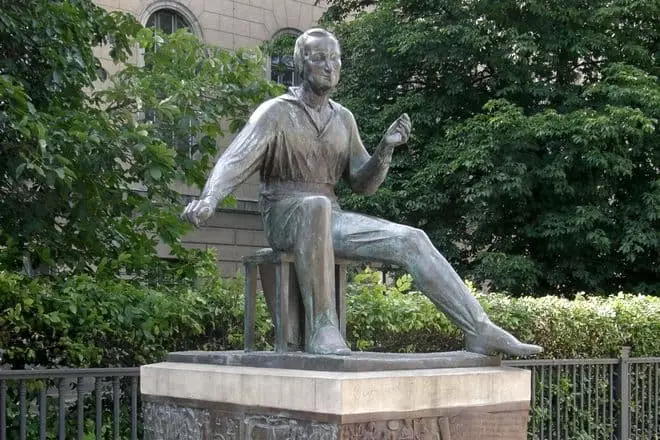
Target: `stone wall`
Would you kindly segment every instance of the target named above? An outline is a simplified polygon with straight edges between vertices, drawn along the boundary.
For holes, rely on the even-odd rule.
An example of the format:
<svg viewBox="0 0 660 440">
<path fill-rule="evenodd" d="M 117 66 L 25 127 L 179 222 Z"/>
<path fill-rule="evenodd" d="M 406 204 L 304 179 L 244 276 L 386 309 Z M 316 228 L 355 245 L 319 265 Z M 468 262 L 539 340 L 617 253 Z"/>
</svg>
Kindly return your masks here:
<svg viewBox="0 0 660 440">
<path fill-rule="evenodd" d="M 109 10 L 120 10 L 134 14 L 144 25 L 152 13 L 160 9 L 172 9 L 181 14 L 191 25 L 193 31 L 208 43 L 229 49 L 256 46 L 270 39 L 280 31 L 289 29 L 302 31 L 314 25 L 326 9 L 325 0 L 305 0 L 185 0 L 181 1 L 165 0 L 96 0 L 97 4 Z M 100 53 L 101 58 L 110 59 L 106 54 Z"/>
<path fill-rule="evenodd" d="M 187 246 L 214 250 L 217 254 L 220 268 L 225 276 L 232 276 L 243 270 L 242 257 L 253 253 L 258 249 L 268 246 L 265 236 L 261 215 L 257 211 L 235 209 L 237 210 L 220 210 L 208 221 L 206 225 L 187 235 L 183 240 Z"/>
</svg>

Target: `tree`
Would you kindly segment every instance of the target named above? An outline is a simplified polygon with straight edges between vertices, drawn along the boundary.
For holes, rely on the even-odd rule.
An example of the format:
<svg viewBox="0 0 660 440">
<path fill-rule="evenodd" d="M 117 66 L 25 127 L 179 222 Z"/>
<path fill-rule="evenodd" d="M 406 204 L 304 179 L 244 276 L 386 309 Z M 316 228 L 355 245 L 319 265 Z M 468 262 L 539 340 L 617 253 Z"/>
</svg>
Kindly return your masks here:
<svg viewBox="0 0 660 440">
<path fill-rule="evenodd" d="M 464 277 L 517 293 L 636 290 L 659 291 L 660 139 L 656 126 L 660 111 L 658 51 L 660 47 L 660 3 L 646 0 L 584 1 L 444 1 L 382 0 L 378 2 L 334 0 L 326 17 L 342 42 L 344 66 L 338 100 L 354 112 L 367 143 L 375 145 L 385 126 L 397 115 L 407 110 L 413 121 L 413 139 L 407 148 L 397 151 L 386 186 L 372 199 L 343 193 L 343 205 L 423 228 Z M 353 13 L 351 21 L 337 21 Z"/>
<path fill-rule="evenodd" d="M 216 152 L 216 137 L 224 135 L 224 120 L 232 130 L 241 125 L 250 110 L 275 90 L 263 77 L 263 58 L 258 50 L 231 52 L 205 45 L 184 30 L 167 37 L 143 27 L 127 14 L 106 11 L 88 0 L 76 1 L 32 0 L 26 3 L 2 1 L 0 24 L 0 145 L 0 247 L 0 266 L 17 269 L 24 259 L 35 265 L 42 263 L 66 271 L 142 272 L 156 263 L 155 245 L 160 239 L 182 253 L 177 239 L 188 229 L 177 217 L 183 204 L 173 185 L 177 182 L 201 186 Z M 108 45 L 115 62 L 125 62 L 125 68 L 110 79 L 93 53 L 95 46 Z M 142 68 L 127 62 L 138 42 L 145 52 Z M 108 78 L 101 89 L 94 87 Z"/>
</svg>

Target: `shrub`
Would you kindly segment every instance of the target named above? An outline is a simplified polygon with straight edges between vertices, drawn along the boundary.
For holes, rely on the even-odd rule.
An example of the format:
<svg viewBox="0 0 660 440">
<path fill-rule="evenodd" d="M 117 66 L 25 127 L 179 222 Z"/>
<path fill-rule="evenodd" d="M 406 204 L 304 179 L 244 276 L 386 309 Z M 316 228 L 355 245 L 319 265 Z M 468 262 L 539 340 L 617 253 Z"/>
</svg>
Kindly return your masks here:
<svg viewBox="0 0 660 440">
<path fill-rule="evenodd" d="M 660 298 L 648 296 L 621 293 L 610 297 L 587 296 L 581 292 L 572 300 L 551 296 L 537 298 L 529 297 L 514 298 L 500 293 L 474 293 L 493 321 L 526 342 L 535 343 L 544 347 L 543 358 L 569 358 L 610 357 L 618 354 L 622 345 L 632 346 L 632 356 L 660 356 Z M 409 291 L 411 283 L 409 276 L 400 277 L 393 286 L 386 286 L 378 282 L 379 278 L 375 273 L 367 271 L 357 275 L 349 287 L 348 310 L 348 338 L 359 350 L 410 352 L 426 352 L 460 350 L 462 346 L 462 334 L 426 297 L 417 292 Z"/>
<path fill-rule="evenodd" d="M 96 279 L 90 276 L 74 276 L 66 279 L 32 278 L 0 271 L 0 348 L 4 348 L 4 362 L 13 369 L 31 366 L 54 367 L 61 366 L 78 367 L 134 366 L 163 360 L 169 351 L 201 349 L 206 350 L 241 349 L 243 344 L 243 283 L 240 278 L 222 279 L 207 264 L 195 268 L 196 278 L 157 286 L 116 279 Z M 475 294 L 492 320 L 525 341 L 543 345 L 545 358 L 572 358 L 605 357 L 616 355 L 622 345 L 631 345 L 633 357 L 660 355 L 660 298 L 622 293 L 612 297 L 591 297 L 580 293 L 574 301 L 555 297 L 530 298 L 512 298 L 502 294 Z M 377 273 L 368 271 L 357 274 L 347 290 L 348 339 L 356 350 L 400 352 L 423 352 L 461 350 L 462 334 L 424 295 L 411 290 L 412 279 L 406 274 L 390 286 L 379 283 Z M 259 296 L 256 334 L 258 347 L 269 348 L 272 340 L 272 326 L 263 298 Z"/>
<path fill-rule="evenodd" d="M 223 279 L 215 275 L 199 279 L 195 288 L 185 282 L 168 286 L 150 286 L 117 279 L 96 279 L 86 275 L 74 276 L 68 279 L 26 278 L 20 275 L 0 271 L 0 348 L 4 348 L 4 363 L 17 370 L 28 366 L 55 367 L 61 366 L 74 367 L 136 366 L 163 360 L 169 351 L 196 349 L 223 350 L 242 348 L 243 311 L 242 284 L 240 279 Z M 267 348 L 266 340 L 271 328 L 264 300 L 258 302 L 256 342 L 258 347 Z"/>
</svg>

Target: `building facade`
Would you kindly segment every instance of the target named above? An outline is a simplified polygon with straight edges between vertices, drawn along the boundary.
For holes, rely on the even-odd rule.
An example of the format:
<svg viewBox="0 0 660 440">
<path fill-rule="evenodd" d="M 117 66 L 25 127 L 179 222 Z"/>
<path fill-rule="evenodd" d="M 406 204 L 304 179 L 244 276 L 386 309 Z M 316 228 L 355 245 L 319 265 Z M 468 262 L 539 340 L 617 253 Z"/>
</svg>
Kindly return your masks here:
<svg viewBox="0 0 660 440">
<path fill-rule="evenodd" d="M 233 50 L 245 47 L 254 47 L 285 34 L 297 34 L 315 25 L 325 10 L 325 3 L 317 0 L 96 0 L 97 4 L 108 10 L 118 10 L 131 13 L 144 25 L 157 27 L 168 33 L 185 26 L 206 43 Z M 239 202 L 234 209 L 219 209 L 207 224 L 184 237 L 183 242 L 188 247 L 202 249 L 215 249 L 219 265 L 224 275 L 231 276 L 241 270 L 241 258 L 267 245 L 257 202 L 259 189 L 258 176 L 254 175 L 234 193 Z M 292 58 L 272 59 L 263 74 L 272 79 L 289 85 L 297 80 L 293 71 Z M 121 67 L 113 64 L 109 55 L 100 48 L 99 57 L 110 74 L 115 72 Z M 180 192 L 185 195 L 196 196 L 197 191 L 191 188 L 181 187 Z M 164 257 L 168 256 L 167 248 L 159 248 L 159 253 Z M 230 140 L 224 140 L 220 145 L 222 151 Z"/>
</svg>

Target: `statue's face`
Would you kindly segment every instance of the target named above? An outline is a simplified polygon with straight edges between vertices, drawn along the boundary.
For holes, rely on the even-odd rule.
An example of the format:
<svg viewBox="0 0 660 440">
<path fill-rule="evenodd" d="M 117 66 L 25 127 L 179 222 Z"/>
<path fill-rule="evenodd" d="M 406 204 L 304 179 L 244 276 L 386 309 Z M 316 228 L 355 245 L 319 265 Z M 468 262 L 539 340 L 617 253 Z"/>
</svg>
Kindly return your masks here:
<svg viewBox="0 0 660 440">
<path fill-rule="evenodd" d="M 340 50 L 339 44 L 334 38 L 323 36 L 316 37 L 312 36 L 306 41 L 303 62 L 303 80 L 308 82 L 314 91 L 318 93 L 326 93 L 335 88 L 339 80 L 341 67 Z"/>
</svg>

